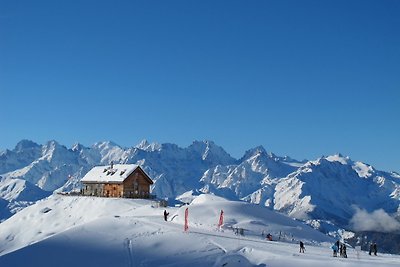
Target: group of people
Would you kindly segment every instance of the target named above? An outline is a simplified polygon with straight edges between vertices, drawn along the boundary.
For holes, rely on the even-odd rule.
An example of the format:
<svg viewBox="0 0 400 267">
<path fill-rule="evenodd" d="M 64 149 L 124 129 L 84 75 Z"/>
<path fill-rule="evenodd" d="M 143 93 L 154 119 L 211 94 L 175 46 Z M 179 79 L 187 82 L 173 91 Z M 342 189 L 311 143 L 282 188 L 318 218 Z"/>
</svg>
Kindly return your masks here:
<svg viewBox="0 0 400 267">
<path fill-rule="evenodd" d="M 347 249 L 346 245 L 342 243 L 339 240 L 335 242 L 332 247 L 333 253 L 333 257 L 337 257 L 338 256 L 338 252 L 340 257 L 347 258 Z"/>
<path fill-rule="evenodd" d="M 333 257 L 337 257 L 339 252 L 340 257 L 347 258 L 347 248 L 345 244 L 344 243 L 340 243 L 339 239 L 338 241 L 333 244 L 332 247 L 333 253 Z M 303 242 L 301 240 L 300 243 L 300 249 L 299 253 L 305 253 L 305 247 Z"/>
</svg>

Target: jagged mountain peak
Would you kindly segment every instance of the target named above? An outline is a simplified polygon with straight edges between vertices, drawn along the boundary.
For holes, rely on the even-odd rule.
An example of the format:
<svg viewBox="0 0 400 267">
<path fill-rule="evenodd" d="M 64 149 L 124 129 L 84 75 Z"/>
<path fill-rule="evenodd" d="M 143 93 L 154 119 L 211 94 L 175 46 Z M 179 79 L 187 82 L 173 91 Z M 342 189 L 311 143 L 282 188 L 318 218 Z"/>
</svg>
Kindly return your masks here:
<svg viewBox="0 0 400 267">
<path fill-rule="evenodd" d="M 199 141 L 201 140 L 194 140 L 190 146 L 189 147 L 190 149 L 197 150 L 202 151 L 200 150 L 205 150 L 207 148 L 219 147 L 212 141 L 208 140 Z"/>
<path fill-rule="evenodd" d="M 87 147 L 86 147 L 82 144 L 78 142 L 74 144 L 73 144 L 71 148 L 72 151 L 81 151 L 85 149 L 87 149 Z"/>
<path fill-rule="evenodd" d="M 101 149 L 108 149 L 113 147 L 117 147 L 121 148 L 121 146 L 120 146 L 114 142 L 112 141 L 99 141 L 101 142 L 97 142 L 91 147 Z"/>
<path fill-rule="evenodd" d="M 284 160 L 284 158 L 279 157 L 273 153 L 272 152 L 268 152 L 262 145 L 260 145 L 246 151 L 244 155 L 239 161 L 243 162 L 244 161 L 251 159 L 258 158 L 271 159 L 275 161 Z"/>
<path fill-rule="evenodd" d="M 348 156 L 343 156 L 342 154 L 338 153 L 333 155 L 328 156 L 324 156 L 313 162 L 316 164 L 330 164 L 328 163 L 346 165 L 350 168 L 351 168 L 361 177 L 367 178 L 375 174 L 376 174 L 376 170 L 371 166 L 365 163 L 358 161 L 354 161 Z"/>
<path fill-rule="evenodd" d="M 64 146 L 60 144 L 56 141 L 55 140 L 51 140 L 46 143 L 46 144 L 42 146 L 42 153 L 43 157 L 52 157 L 56 154 L 62 154 L 62 153 L 67 151 L 68 150 L 67 147 Z"/>
<path fill-rule="evenodd" d="M 240 160 L 241 162 L 251 158 L 257 155 L 263 154 L 267 155 L 267 152 L 264 147 L 260 145 L 260 146 L 255 147 L 250 149 L 246 151 L 244 155 Z"/>
<path fill-rule="evenodd" d="M 43 145 L 43 147 L 48 148 L 54 148 L 62 146 L 63 145 L 61 145 L 55 140 L 51 140 L 47 142 L 45 143 L 47 144 Z"/>
<path fill-rule="evenodd" d="M 334 172 L 337 170 L 341 170 L 341 171 L 345 170 L 349 172 L 354 171 L 352 163 L 352 161 L 348 162 L 343 160 L 343 158 L 340 158 L 336 159 L 328 156 L 328 157 L 322 156 L 324 157 L 321 157 L 316 160 L 309 161 L 299 168 L 297 172 L 309 173 L 312 172 L 322 172 L 326 173 L 330 172 Z"/>
<path fill-rule="evenodd" d="M 122 163 L 126 162 L 130 150 L 119 145 L 112 141 L 104 141 L 102 142 L 98 142 L 91 146 L 91 157 L 94 159 L 98 158 L 100 162 L 96 164 L 108 164 L 112 161 L 115 163 Z"/>
<path fill-rule="evenodd" d="M 161 149 L 161 145 L 158 143 L 157 142 L 149 143 L 148 140 L 144 139 L 141 142 L 135 146 L 135 148 L 140 149 L 146 151 L 152 151 L 159 150 Z"/>
<path fill-rule="evenodd" d="M 324 158 L 329 161 L 334 162 L 334 161 L 339 162 L 345 165 L 346 164 L 352 164 L 353 162 L 350 158 L 349 156 L 344 156 L 340 153 L 336 153 L 336 154 L 325 157 Z"/>
<path fill-rule="evenodd" d="M 211 161 L 216 162 L 216 163 L 225 165 L 234 163 L 236 160 L 230 156 L 230 154 L 226 152 L 223 148 L 217 145 L 212 141 L 208 140 L 201 141 L 195 140 L 188 148 L 189 151 L 192 151 L 201 155 L 202 160 L 207 161 Z"/>
<path fill-rule="evenodd" d="M 40 145 L 30 140 L 24 139 L 17 143 L 14 150 L 16 152 L 21 152 L 27 149 L 37 148 L 41 146 Z"/>
</svg>

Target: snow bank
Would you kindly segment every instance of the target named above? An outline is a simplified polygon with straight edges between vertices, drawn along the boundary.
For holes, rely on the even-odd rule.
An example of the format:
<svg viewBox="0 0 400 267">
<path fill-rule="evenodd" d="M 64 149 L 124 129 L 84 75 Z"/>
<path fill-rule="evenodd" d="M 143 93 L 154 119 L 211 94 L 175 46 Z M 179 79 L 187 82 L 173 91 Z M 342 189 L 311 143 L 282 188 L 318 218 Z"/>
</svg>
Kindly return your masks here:
<svg viewBox="0 0 400 267">
<path fill-rule="evenodd" d="M 310 243 L 334 242 L 331 238 L 319 232 L 302 222 L 293 219 L 287 216 L 261 206 L 238 201 L 229 201 L 223 198 L 216 196 L 207 194 L 203 194 L 194 199 L 190 205 L 181 207 L 176 213 L 172 215 L 172 220 L 179 224 L 184 224 L 184 213 L 187 207 L 189 210 L 189 225 L 206 230 L 216 230 L 219 220 L 221 209 L 224 213 L 224 221 L 223 230 L 233 230 L 236 228 L 243 228 L 245 236 L 251 236 L 259 239 L 263 239 L 263 233 L 265 235 L 269 233 L 273 235 L 273 239 L 278 240 L 278 239 L 292 242 L 296 242 L 300 240 Z"/>
</svg>

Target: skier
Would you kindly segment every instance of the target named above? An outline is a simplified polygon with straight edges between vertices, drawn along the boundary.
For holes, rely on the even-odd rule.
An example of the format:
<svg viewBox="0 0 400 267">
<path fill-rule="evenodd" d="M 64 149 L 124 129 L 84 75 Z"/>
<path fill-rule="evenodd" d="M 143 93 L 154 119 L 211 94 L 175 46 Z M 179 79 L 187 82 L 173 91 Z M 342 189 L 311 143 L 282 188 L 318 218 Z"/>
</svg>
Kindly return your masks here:
<svg viewBox="0 0 400 267">
<path fill-rule="evenodd" d="M 345 258 L 347 258 L 346 246 L 347 245 L 343 244 L 342 252 L 342 256 Z"/>
<path fill-rule="evenodd" d="M 164 211 L 164 220 L 167 221 L 169 213 L 165 210 Z"/>
<path fill-rule="evenodd" d="M 373 247 L 374 255 L 377 256 L 377 245 L 374 241 Z"/>
<path fill-rule="evenodd" d="M 334 243 L 331 248 L 332 248 L 333 252 L 333 257 L 337 257 L 337 254 L 338 248 L 336 244 L 338 243 Z"/>
<path fill-rule="evenodd" d="M 339 253 L 341 258 L 343 255 L 343 244 L 340 244 Z"/>
<path fill-rule="evenodd" d="M 269 232 L 266 237 L 269 241 L 272 241 L 272 236 Z"/>
<path fill-rule="evenodd" d="M 374 248 L 373 243 L 371 242 L 369 250 L 369 254 L 370 256 Z"/>
<path fill-rule="evenodd" d="M 304 243 L 301 241 L 300 242 L 300 252 L 298 253 L 304 253 L 305 251 Z"/>
</svg>

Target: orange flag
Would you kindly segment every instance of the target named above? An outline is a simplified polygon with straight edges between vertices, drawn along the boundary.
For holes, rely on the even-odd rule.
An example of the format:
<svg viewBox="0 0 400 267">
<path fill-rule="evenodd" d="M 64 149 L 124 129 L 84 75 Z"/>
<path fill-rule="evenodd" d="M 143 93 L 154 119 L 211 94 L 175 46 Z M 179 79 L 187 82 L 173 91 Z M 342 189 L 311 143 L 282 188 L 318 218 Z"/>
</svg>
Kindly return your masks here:
<svg viewBox="0 0 400 267">
<path fill-rule="evenodd" d="M 219 227 L 221 227 L 223 224 L 223 218 L 224 214 L 223 210 L 221 210 L 220 215 L 218 226 Z"/>
<path fill-rule="evenodd" d="M 186 208 L 185 213 L 185 219 L 184 230 L 185 232 L 188 231 L 188 208 Z"/>
</svg>

